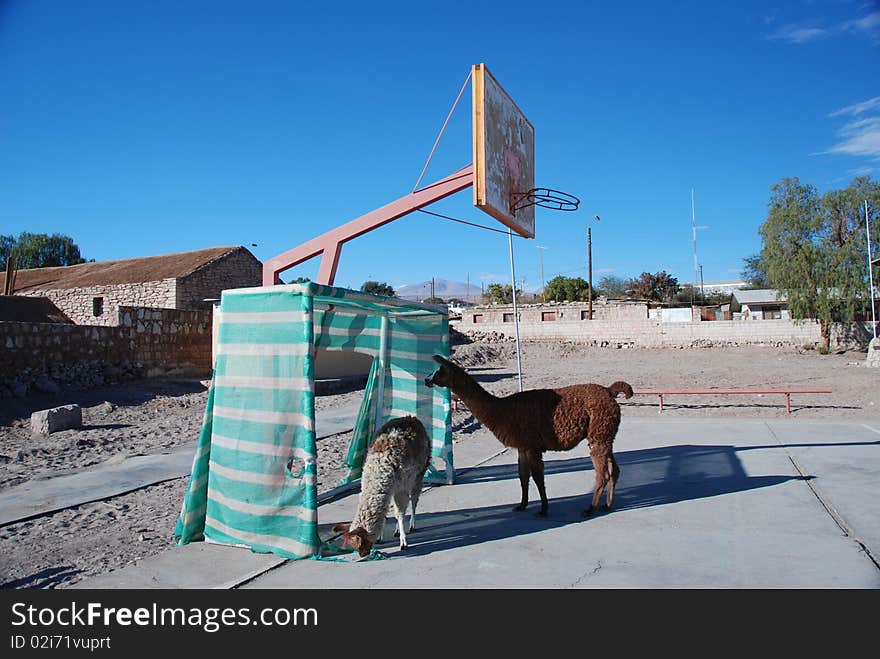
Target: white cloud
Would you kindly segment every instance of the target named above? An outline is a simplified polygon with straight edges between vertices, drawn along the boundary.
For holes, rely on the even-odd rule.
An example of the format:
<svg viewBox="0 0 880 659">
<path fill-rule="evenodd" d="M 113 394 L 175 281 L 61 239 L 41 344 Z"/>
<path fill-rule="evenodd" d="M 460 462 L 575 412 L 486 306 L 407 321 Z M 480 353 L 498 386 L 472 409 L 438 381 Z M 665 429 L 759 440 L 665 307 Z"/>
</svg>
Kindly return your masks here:
<svg viewBox="0 0 880 659">
<path fill-rule="evenodd" d="M 767 37 L 772 40 L 780 40 L 795 44 L 800 44 L 809 42 L 824 37 L 828 35 L 828 30 L 816 27 L 805 27 L 789 24 L 781 28 Z"/>
<path fill-rule="evenodd" d="M 875 11 L 860 19 L 852 20 L 846 22 L 841 25 L 842 30 L 850 32 L 861 32 L 877 37 L 880 33 L 880 11 Z"/>
<path fill-rule="evenodd" d="M 868 166 L 866 167 L 860 167 L 852 170 L 848 170 L 848 175 L 852 177 L 870 176 L 876 172 L 880 172 L 880 167 L 872 167 Z"/>
<path fill-rule="evenodd" d="M 855 34 L 866 35 L 876 42 L 880 43 L 880 11 L 875 10 L 868 14 L 859 18 L 837 23 L 828 27 L 823 27 L 819 25 L 787 24 L 767 36 L 769 40 L 780 40 L 792 44 L 803 44 L 827 37 L 837 37 Z M 765 24 L 770 25 L 775 17 L 765 16 Z"/>
<path fill-rule="evenodd" d="M 841 140 L 831 148 L 828 152 L 857 156 L 880 157 L 880 116 L 873 116 L 851 122 L 842 127 L 838 132 Z"/>
<path fill-rule="evenodd" d="M 868 100 L 845 107 L 829 114 L 829 117 L 833 117 L 845 115 L 857 116 L 866 112 L 876 109 L 880 110 L 880 96 L 877 96 Z"/>
</svg>

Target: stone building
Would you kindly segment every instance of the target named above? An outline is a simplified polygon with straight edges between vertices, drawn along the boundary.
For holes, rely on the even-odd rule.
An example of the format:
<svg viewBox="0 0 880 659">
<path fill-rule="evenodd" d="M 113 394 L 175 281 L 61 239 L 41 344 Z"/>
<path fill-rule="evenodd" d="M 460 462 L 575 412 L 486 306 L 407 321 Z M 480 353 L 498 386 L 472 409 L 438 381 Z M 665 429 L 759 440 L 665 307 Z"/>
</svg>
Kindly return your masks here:
<svg viewBox="0 0 880 659">
<path fill-rule="evenodd" d="M 589 304 L 585 302 L 550 302 L 542 304 L 516 305 L 520 323 L 543 323 L 559 321 L 589 321 Z M 648 320 L 649 306 L 644 300 L 609 300 L 603 296 L 593 301 L 592 320 Z M 513 307 L 512 305 L 501 305 L 472 306 L 461 313 L 461 329 L 480 324 L 514 323 Z"/>
<path fill-rule="evenodd" d="M 69 319 L 79 325 L 98 325 L 117 326 L 121 324 L 119 307 L 139 307 L 182 310 L 211 310 L 213 304 L 205 300 L 220 298 L 221 290 L 262 285 L 262 263 L 243 246 L 225 246 L 187 252 L 119 260 L 87 263 L 71 266 L 20 270 L 15 273 L 15 296 L 46 297 Z M 5 285 L 5 274 L 0 272 L 0 279 Z"/>
</svg>

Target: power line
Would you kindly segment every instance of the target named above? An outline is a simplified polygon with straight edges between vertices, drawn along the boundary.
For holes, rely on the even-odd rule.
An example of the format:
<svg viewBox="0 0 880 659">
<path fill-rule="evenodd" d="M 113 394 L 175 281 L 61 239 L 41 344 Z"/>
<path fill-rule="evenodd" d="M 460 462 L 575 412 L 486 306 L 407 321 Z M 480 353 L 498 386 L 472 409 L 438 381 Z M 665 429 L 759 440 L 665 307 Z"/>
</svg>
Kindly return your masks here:
<svg viewBox="0 0 880 659">
<path fill-rule="evenodd" d="M 463 224 L 483 229 L 500 233 L 507 235 L 507 231 L 470 222 L 449 216 L 421 209 L 417 209 L 419 212 L 439 218 Z M 517 235 L 513 237 L 523 238 L 517 234 Z"/>
</svg>

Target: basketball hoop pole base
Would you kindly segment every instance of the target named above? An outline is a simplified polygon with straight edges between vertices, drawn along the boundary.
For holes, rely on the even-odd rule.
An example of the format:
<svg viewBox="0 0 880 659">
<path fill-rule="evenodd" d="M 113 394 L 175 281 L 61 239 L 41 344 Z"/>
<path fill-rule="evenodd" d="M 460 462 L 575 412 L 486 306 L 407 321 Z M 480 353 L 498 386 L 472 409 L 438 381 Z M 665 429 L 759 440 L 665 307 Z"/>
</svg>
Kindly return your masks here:
<svg viewBox="0 0 880 659">
<path fill-rule="evenodd" d="M 263 266 L 263 286 L 270 286 L 280 283 L 279 273 L 321 254 L 322 258 L 316 283 L 324 285 L 333 285 L 335 278 L 343 244 L 368 232 L 473 185 L 473 166 L 469 165 L 439 181 L 426 186 L 403 197 L 266 261 Z"/>
</svg>

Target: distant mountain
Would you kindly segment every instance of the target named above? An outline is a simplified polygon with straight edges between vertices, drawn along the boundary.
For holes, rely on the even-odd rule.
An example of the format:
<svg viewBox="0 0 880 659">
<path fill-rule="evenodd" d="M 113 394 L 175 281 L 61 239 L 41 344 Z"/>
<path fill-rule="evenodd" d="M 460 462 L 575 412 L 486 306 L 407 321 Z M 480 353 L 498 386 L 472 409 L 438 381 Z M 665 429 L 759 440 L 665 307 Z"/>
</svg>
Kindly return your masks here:
<svg viewBox="0 0 880 659">
<path fill-rule="evenodd" d="M 434 295 L 445 300 L 454 298 L 477 302 L 481 294 L 481 286 L 471 283 L 469 288 L 467 283 L 434 278 Z M 404 299 L 413 300 L 422 300 L 431 296 L 431 279 L 423 282 L 412 284 L 406 284 L 395 288 L 397 296 Z"/>
</svg>

